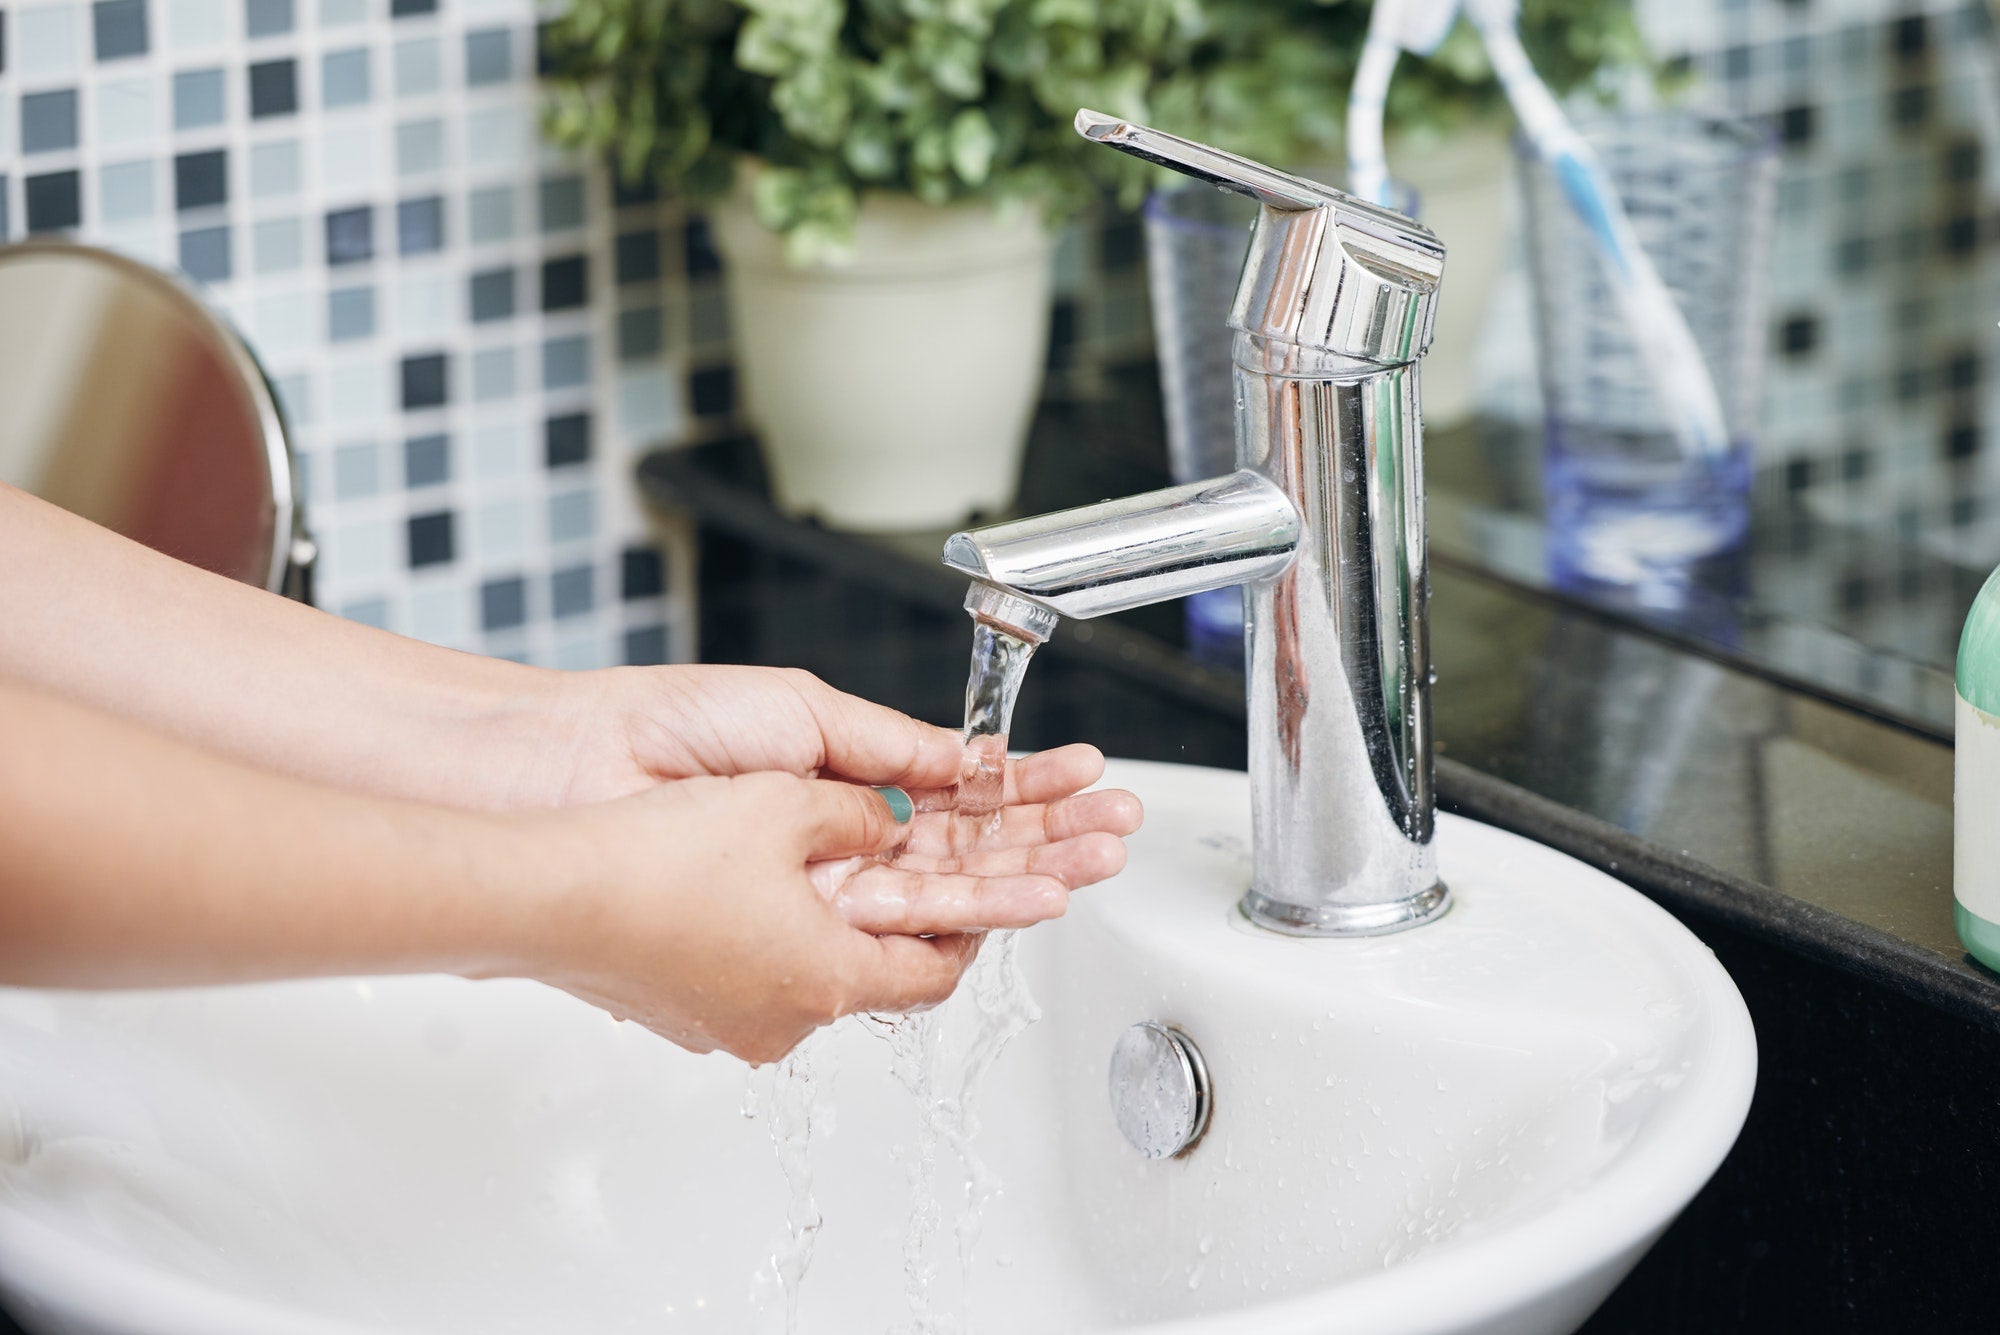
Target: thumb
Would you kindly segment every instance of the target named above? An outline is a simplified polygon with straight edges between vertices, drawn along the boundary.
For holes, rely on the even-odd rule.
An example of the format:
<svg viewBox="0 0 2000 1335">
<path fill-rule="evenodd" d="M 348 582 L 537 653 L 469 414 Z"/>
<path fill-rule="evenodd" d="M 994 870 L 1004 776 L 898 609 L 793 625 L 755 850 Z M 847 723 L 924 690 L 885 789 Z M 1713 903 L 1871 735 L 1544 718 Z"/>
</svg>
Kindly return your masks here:
<svg viewBox="0 0 2000 1335">
<path fill-rule="evenodd" d="M 883 853 L 896 846 L 908 831 L 913 808 L 911 798 L 900 788 L 875 789 L 832 780 L 803 780 L 802 826 L 806 839 L 805 851 L 812 860 Z"/>
</svg>

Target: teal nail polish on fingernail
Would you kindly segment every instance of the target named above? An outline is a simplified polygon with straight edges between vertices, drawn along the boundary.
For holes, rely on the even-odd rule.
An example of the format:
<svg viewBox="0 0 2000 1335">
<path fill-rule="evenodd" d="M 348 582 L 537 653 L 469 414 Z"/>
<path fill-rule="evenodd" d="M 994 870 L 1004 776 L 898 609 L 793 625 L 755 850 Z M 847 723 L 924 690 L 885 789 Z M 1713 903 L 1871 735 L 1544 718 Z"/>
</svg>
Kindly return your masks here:
<svg viewBox="0 0 2000 1335">
<path fill-rule="evenodd" d="M 883 798 L 889 807 L 893 817 L 898 824 L 906 824 L 911 820 L 914 812 L 914 806 L 909 794 L 899 787 L 878 787 L 874 790 Z"/>
</svg>

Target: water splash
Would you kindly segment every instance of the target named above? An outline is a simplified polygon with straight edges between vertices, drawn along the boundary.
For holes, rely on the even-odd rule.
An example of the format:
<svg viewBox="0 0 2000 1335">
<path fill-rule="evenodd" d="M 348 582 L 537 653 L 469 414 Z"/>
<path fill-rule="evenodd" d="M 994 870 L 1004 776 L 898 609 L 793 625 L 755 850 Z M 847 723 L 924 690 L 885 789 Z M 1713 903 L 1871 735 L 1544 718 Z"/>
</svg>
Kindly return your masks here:
<svg viewBox="0 0 2000 1335">
<path fill-rule="evenodd" d="M 786 1228 L 768 1260 L 753 1278 L 752 1301 L 758 1308 L 767 1307 L 777 1292 L 783 1294 L 786 1335 L 797 1335 L 800 1290 L 823 1222 L 813 1191 L 812 1147 L 816 1131 L 823 1137 L 827 1127 L 819 1109 L 826 1105 L 819 1086 L 831 1083 L 834 1072 L 833 1047 L 822 1030 L 807 1037 L 777 1066 L 771 1078 L 766 1100 L 770 1116 L 770 1131 L 787 1189 Z M 744 1115 L 755 1116 L 757 1070 L 753 1069 L 746 1091 Z"/>
</svg>

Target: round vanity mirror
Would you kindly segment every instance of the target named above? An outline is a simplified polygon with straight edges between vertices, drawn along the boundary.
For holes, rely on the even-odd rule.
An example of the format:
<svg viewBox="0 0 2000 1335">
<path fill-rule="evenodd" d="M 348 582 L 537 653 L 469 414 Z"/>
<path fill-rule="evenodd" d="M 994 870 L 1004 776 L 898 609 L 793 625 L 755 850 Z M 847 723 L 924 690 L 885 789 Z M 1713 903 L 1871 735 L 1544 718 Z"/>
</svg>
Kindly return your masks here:
<svg viewBox="0 0 2000 1335">
<path fill-rule="evenodd" d="M 0 479 L 158 550 L 247 583 L 304 598 L 311 551 L 296 504 L 290 453 L 272 393 L 252 355 L 239 336 L 180 281 L 135 259 L 97 248 L 59 241 L 34 241 L 0 248 L 0 437 Z"/>
</svg>

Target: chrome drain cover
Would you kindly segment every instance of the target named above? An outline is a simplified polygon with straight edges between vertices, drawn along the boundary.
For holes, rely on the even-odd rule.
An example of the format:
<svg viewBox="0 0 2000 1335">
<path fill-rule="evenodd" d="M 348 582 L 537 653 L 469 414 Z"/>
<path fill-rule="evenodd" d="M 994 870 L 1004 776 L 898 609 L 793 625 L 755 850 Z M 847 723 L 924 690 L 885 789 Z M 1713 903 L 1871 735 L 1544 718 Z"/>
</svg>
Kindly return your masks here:
<svg viewBox="0 0 2000 1335">
<path fill-rule="evenodd" d="M 1114 1119 L 1123 1137 L 1140 1153 L 1151 1160 L 1181 1154 L 1197 1142 L 1206 1128 L 1212 1103 L 1207 1068 L 1199 1050 L 1186 1035 L 1173 1027 L 1151 1022 L 1134 1023 L 1121 1036 L 1111 1056 L 1108 1086 Z"/>
</svg>

